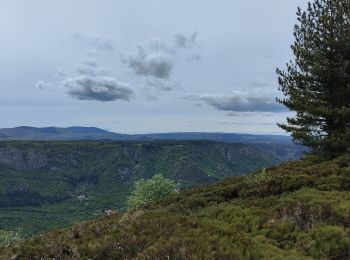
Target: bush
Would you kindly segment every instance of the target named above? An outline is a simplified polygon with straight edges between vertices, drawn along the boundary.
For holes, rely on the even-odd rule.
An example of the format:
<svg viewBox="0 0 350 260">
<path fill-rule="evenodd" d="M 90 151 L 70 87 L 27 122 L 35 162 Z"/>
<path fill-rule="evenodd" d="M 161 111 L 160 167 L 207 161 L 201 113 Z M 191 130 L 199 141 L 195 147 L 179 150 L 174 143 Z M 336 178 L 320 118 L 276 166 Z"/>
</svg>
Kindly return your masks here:
<svg viewBox="0 0 350 260">
<path fill-rule="evenodd" d="M 12 231 L 8 230 L 0 230 L 0 248 L 3 247 L 8 247 L 12 246 L 15 242 L 21 240 L 23 236 L 21 230 Z"/>
<path fill-rule="evenodd" d="M 138 181 L 134 184 L 134 189 L 131 196 L 129 198 L 128 202 L 129 208 L 135 208 L 148 205 L 176 191 L 177 185 L 175 182 L 162 176 L 161 174 L 155 174 L 151 179 L 147 180 L 142 179 Z"/>
<path fill-rule="evenodd" d="M 263 183 L 264 183 L 268 182 L 271 178 L 271 176 L 270 172 L 267 171 L 266 168 L 263 168 L 262 171 L 256 174 L 246 176 L 244 181 L 247 186 L 251 188 L 258 186 Z"/>
<path fill-rule="evenodd" d="M 336 226 L 324 225 L 326 226 L 318 226 L 313 229 L 310 234 L 310 236 L 312 242 L 308 244 L 306 240 L 302 240 L 302 246 L 307 247 L 303 249 L 310 255 L 317 259 L 322 259 L 325 255 L 329 259 L 349 259 L 350 255 L 350 241 L 349 234 L 342 227 Z"/>
</svg>

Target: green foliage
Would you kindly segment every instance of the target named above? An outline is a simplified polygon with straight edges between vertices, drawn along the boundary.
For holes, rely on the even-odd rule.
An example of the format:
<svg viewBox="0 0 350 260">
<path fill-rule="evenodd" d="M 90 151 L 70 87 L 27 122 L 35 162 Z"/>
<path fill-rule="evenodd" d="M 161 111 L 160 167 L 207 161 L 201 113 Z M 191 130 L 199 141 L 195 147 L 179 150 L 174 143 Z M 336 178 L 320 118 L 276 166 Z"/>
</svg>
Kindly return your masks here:
<svg viewBox="0 0 350 260">
<path fill-rule="evenodd" d="M 0 249 L 3 248 L 12 246 L 15 243 L 23 239 L 23 235 L 21 230 L 19 229 L 15 231 L 7 230 L 0 230 Z"/>
<path fill-rule="evenodd" d="M 235 177 L 210 186 L 185 190 L 147 206 L 140 210 L 135 210 L 122 214 L 116 214 L 98 220 L 77 224 L 67 229 L 52 231 L 44 235 L 34 237 L 4 251 L 4 258 L 9 259 L 14 256 L 18 259 L 93 259 L 251 259 L 350 259 L 350 203 L 350 154 L 328 161 L 322 161 L 313 157 L 260 171 L 254 175 L 270 176 L 268 178 L 254 177 L 256 185 L 252 186 L 246 177 Z"/>
<path fill-rule="evenodd" d="M 350 143 L 350 90 L 349 86 L 350 76 L 350 0 L 316 0 L 309 4 L 307 11 L 298 10 L 298 23 L 294 29 L 295 42 L 292 47 L 295 57 L 294 61 L 288 64 L 286 71 L 278 70 L 280 89 L 287 98 L 277 100 L 295 112 L 297 116 L 287 119 L 288 124 L 280 124 L 279 126 L 292 134 L 293 138 L 298 142 L 311 147 L 317 152 L 333 157 L 349 151 Z"/>
<path fill-rule="evenodd" d="M 134 183 L 141 179 L 150 179 L 154 173 L 158 173 L 179 183 L 181 188 L 185 188 L 217 182 L 229 176 L 245 174 L 263 167 L 268 167 L 281 162 L 273 156 L 246 145 L 236 144 L 225 144 L 203 141 L 163 141 L 141 142 L 42 142 L 14 141 L 12 142 L 0 142 L 0 228 L 15 229 L 19 227 L 27 234 L 33 234 L 51 229 L 55 227 L 66 227 L 76 222 L 101 217 L 106 209 L 112 208 L 120 212 L 127 209 L 127 198 L 131 191 Z"/>
<path fill-rule="evenodd" d="M 173 180 L 168 179 L 164 177 L 160 174 L 155 174 L 151 179 L 147 180 L 142 179 L 137 181 L 134 186 L 134 190 L 132 191 L 132 195 L 129 197 L 128 202 L 129 208 L 136 208 L 148 205 L 157 201 L 176 191 L 177 185 Z"/>
<path fill-rule="evenodd" d="M 345 259 L 349 258 L 350 254 L 350 239 L 349 232 L 345 232 L 344 229 L 338 226 L 328 225 L 319 226 L 314 228 L 311 232 L 311 237 L 315 244 L 314 248 L 310 248 L 310 253 L 318 258 L 323 258 L 321 257 L 326 256 L 330 259 Z"/>
<path fill-rule="evenodd" d="M 270 172 L 267 171 L 266 168 L 264 168 L 261 170 L 262 171 L 255 174 L 247 175 L 245 178 L 245 184 L 250 187 L 255 187 L 267 182 L 271 179 L 271 175 Z"/>
</svg>

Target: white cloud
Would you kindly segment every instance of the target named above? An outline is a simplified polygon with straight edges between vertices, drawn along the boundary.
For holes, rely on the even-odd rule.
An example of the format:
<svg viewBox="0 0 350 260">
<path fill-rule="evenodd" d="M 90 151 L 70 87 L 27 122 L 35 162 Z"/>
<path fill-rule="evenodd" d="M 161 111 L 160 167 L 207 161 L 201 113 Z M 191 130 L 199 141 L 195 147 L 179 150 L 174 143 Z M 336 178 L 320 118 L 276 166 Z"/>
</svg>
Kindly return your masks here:
<svg viewBox="0 0 350 260">
<path fill-rule="evenodd" d="M 219 110 L 227 111 L 252 112 L 258 111 L 267 112 L 277 112 L 286 111 L 283 107 L 270 97 L 262 97 L 264 96 L 258 97 L 254 96 L 242 95 L 235 93 L 226 95 L 220 94 L 209 94 L 199 95 L 198 99 Z"/>
<path fill-rule="evenodd" d="M 195 101 L 200 101 L 218 110 L 226 111 L 245 112 L 271 112 L 276 113 L 281 112 L 285 112 L 286 108 L 278 103 L 277 103 L 275 99 L 276 93 L 271 91 L 267 84 L 261 81 L 253 81 L 249 86 L 246 91 L 237 90 L 227 94 L 212 93 L 208 93 L 200 95 L 188 95 L 184 98 L 188 100 Z"/>
</svg>

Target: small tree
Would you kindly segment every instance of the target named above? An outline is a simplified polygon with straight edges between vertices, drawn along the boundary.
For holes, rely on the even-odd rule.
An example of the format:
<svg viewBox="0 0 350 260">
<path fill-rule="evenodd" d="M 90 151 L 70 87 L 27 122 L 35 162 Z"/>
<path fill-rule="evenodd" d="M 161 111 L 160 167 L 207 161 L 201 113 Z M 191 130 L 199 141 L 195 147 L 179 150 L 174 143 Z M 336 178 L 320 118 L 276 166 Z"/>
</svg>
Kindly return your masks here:
<svg viewBox="0 0 350 260">
<path fill-rule="evenodd" d="M 268 182 L 272 177 L 272 176 L 269 171 L 266 170 L 266 168 L 262 168 L 261 172 L 255 174 L 249 175 L 246 176 L 244 181 L 247 185 L 247 186 L 251 188 L 253 187 L 257 187 L 264 183 Z"/>
<path fill-rule="evenodd" d="M 142 179 L 138 181 L 134 184 L 134 189 L 131 196 L 129 198 L 128 202 L 129 208 L 134 208 L 147 205 L 156 201 L 176 191 L 177 185 L 175 182 L 162 176 L 161 174 L 155 174 L 151 179 L 147 180 Z"/>
<path fill-rule="evenodd" d="M 23 237 L 22 233 L 20 229 L 19 229 L 15 231 L 7 230 L 0 230 L 0 248 L 3 247 L 8 247 L 12 245 L 16 242 L 22 239 Z"/>
<path fill-rule="evenodd" d="M 350 150 L 350 144 L 350 0 L 315 0 L 313 3 L 309 3 L 307 11 L 303 11 L 298 7 L 298 22 L 294 30 L 295 43 L 291 47 L 296 58 L 287 65 L 287 71 L 278 70 L 280 89 L 286 98 L 277 100 L 296 113 L 295 117 L 287 118 L 287 124 L 278 124 L 281 128 L 289 132 L 297 143 L 312 147 L 315 151 L 332 156 L 336 156 Z"/>
</svg>

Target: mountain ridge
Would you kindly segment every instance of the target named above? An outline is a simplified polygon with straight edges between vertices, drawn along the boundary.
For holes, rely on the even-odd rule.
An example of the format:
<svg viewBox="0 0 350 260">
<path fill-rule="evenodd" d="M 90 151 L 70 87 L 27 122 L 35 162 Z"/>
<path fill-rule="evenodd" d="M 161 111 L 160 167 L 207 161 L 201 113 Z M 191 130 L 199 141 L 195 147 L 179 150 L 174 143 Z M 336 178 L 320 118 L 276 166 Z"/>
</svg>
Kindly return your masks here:
<svg viewBox="0 0 350 260">
<path fill-rule="evenodd" d="M 255 147 L 262 151 L 271 153 L 282 161 L 299 159 L 308 149 L 299 145 L 294 144 L 290 136 L 276 135 L 256 135 L 250 134 L 228 133 L 188 132 L 161 133 L 143 134 L 132 134 L 134 135 L 115 133 L 95 127 L 85 127 L 77 126 L 65 128 L 53 127 L 36 128 L 34 127 L 23 126 L 15 128 L 6 128 L 0 129 L 0 141 L 22 140 L 26 141 L 141 141 L 174 140 L 182 141 L 201 140 L 205 140 L 226 143 L 238 143 L 247 144 Z"/>
<path fill-rule="evenodd" d="M 52 138 L 59 138 L 60 136 L 44 136 L 44 134 L 87 134 L 96 134 L 96 136 L 91 136 L 92 140 L 100 140 L 102 137 L 97 134 L 104 134 L 103 138 L 109 137 L 112 140 L 119 140 L 123 137 L 127 140 L 142 140 L 142 138 L 147 138 L 152 140 L 167 139 L 165 138 L 180 140 L 186 140 L 193 138 L 200 140 L 199 138 L 207 139 L 208 138 L 214 139 L 219 137 L 223 138 L 232 137 L 241 138 L 245 137 L 249 140 L 248 136 L 256 142 L 259 138 L 263 142 L 269 141 L 271 142 L 275 141 L 282 142 L 280 141 L 291 143 L 291 137 L 284 135 L 277 135 L 267 134 L 262 135 L 254 134 L 234 133 L 212 132 L 174 132 L 156 133 L 134 134 L 127 134 L 117 133 L 96 127 L 84 127 L 80 126 L 64 127 L 54 127 L 56 126 L 44 127 L 18 126 L 20 127 L 6 128 L 0 128 L 0 138 L 8 140 L 47 140 L 47 138 L 51 140 L 58 140 Z M 86 136 L 71 136 L 71 138 L 76 138 L 76 140 L 85 140 Z M 68 136 L 61 136 L 61 138 L 67 138 L 61 140 L 73 140 Z"/>
</svg>

